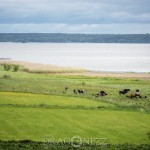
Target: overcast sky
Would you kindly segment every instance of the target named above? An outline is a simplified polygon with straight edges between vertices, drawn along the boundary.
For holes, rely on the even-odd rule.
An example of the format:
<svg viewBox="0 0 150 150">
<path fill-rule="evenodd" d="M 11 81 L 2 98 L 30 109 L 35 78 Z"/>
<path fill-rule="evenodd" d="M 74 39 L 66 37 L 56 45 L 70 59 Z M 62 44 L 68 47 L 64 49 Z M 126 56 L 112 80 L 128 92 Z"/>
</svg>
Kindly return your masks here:
<svg viewBox="0 0 150 150">
<path fill-rule="evenodd" d="M 150 0 L 0 0 L 0 32 L 29 32 L 68 33 L 150 33 Z"/>
</svg>

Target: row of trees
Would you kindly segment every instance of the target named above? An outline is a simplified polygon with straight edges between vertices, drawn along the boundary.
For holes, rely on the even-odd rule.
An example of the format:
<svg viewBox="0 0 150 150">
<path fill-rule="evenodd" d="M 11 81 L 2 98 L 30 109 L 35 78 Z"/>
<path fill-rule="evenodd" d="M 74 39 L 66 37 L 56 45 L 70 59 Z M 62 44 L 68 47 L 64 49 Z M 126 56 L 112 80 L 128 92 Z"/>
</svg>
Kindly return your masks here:
<svg viewBox="0 0 150 150">
<path fill-rule="evenodd" d="M 43 42 L 60 43 L 150 43 L 150 34 L 76 34 L 50 33 L 0 33 L 0 42 L 20 42 L 24 43 L 29 42 Z"/>
</svg>

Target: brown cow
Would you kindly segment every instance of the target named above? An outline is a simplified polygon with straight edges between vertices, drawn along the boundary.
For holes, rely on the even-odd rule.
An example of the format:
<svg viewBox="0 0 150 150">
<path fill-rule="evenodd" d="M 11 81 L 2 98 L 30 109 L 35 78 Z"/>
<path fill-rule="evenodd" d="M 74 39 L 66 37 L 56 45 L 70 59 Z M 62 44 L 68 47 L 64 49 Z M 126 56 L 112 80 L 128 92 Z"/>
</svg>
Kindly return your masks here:
<svg viewBox="0 0 150 150">
<path fill-rule="evenodd" d="M 132 99 L 133 98 L 147 98 L 147 96 L 142 97 L 140 94 L 138 89 L 137 88 L 136 92 L 131 93 L 129 96 L 126 96 Z"/>
</svg>

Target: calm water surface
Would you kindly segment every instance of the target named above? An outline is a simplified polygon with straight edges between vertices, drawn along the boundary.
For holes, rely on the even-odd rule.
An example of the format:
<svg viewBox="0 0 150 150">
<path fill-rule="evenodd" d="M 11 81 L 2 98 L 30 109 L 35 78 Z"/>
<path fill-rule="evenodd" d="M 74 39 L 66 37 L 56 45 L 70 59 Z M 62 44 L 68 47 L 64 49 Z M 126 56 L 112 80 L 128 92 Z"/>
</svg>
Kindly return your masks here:
<svg viewBox="0 0 150 150">
<path fill-rule="evenodd" d="M 26 61 L 47 64 L 53 64 L 63 66 L 81 67 L 92 70 L 101 71 L 111 71 L 146 72 L 150 72 L 150 44 L 99 44 L 91 43 L 87 44 L 83 43 L 0 43 L 0 58 L 10 58 L 13 60 Z"/>
</svg>

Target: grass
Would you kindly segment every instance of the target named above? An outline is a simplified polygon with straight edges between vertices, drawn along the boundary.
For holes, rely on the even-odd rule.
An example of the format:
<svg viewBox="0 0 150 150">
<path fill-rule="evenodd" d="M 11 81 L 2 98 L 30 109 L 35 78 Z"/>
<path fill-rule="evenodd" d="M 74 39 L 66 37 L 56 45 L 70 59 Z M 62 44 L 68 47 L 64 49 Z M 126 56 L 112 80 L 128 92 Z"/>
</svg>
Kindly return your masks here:
<svg viewBox="0 0 150 150">
<path fill-rule="evenodd" d="M 92 110 L 72 110 L 68 109 L 64 110 L 60 109 L 51 109 L 19 108 L 12 108 L 4 107 L 0 109 L 0 129 L 1 127 L 0 134 L 0 138 L 4 140 L 21 140 L 28 139 L 38 141 L 43 141 L 47 137 L 52 137 L 57 140 L 61 138 L 63 139 L 72 137 L 77 135 L 83 138 L 93 138 L 91 137 L 100 138 L 107 138 L 109 143 L 115 144 L 121 143 L 119 144 L 126 143 L 135 144 L 148 143 L 149 141 L 147 134 L 149 130 L 150 122 L 150 118 L 149 114 L 141 113 L 137 112 L 119 111 L 110 111 L 104 110 L 106 111 Z"/>
<path fill-rule="evenodd" d="M 23 93 L 5 92 L 0 92 L 0 96 L 1 102 L 0 100 L 0 105 L 6 104 L 31 105 L 43 105 L 60 106 L 78 106 L 91 107 L 95 108 L 100 107 L 114 107 L 114 105 L 112 104 L 102 102 L 94 100 L 95 101 L 86 98 L 72 97 L 61 96 L 51 95 L 33 94 L 27 93 Z"/>
<path fill-rule="evenodd" d="M 139 80 L 128 78 L 121 79 L 121 78 L 96 77 L 74 76 L 65 76 L 49 74 L 34 74 L 23 72 L 13 72 L 9 71 L 9 72 L 5 71 L 4 72 L 2 68 L 0 68 L 0 91 L 15 92 L 42 94 L 47 94 L 60 95 L 60 96 L 64 95 L 76 97 L 86 97 L 92 99 L 96 99 L 96 100 L 110 103 L 115 104 L 122 106 L 134 106 L 140 107 L 145 109 L 143 110 L 149 111 L 150 109 L 150 80 Z M 130 88 L 132 92 L 136 90 L 136 89 L 140 89 L 141 95 L 149 97 L 146 99 L 134 99 L 132 100 L 124 96 L 120 96 L 118 93 L 119 89 L 120 90 L 125 88 Z M 105 90 L 108 94 L 109 95 L 105 97 L 95 98 L 91 95 L 96 93 L 101 90 Z M 73 89 L 83 89 L 85 90 L 85 94 L 84 96 L 77 94 L 76 96 L 73 92 Z M 65 85 L 69 87 L 68 91 L 64 94 L 64 89 Z M 7 74 L 11 77 L 9 78 L 4 78 L 2 77 Z"/>
<path fill-rule="evenodd" d="M 50 136 L 57 140 L 60 138 L 70 138 L 77 135 L 83 138 L 107 138 L 107 142 L 113 144 L 122 144 L 126 143 L 133 144 L 149 144 L 148 134 L 150 131 L 150 85 L 150 80 L 145 80 L 126 78 L 98 77 L 94 77 L 74 75 L 41 74 L 37 74 L 20 71 L 19 72 L 5 71 L 0 65 L 0 140 L 6 141 L 17 140 L 24 140 L 43 141 L 45 137 Z M 146 99 L 130 99 L 125 96 L 118 95 L 118 91 L 125 88 L 130 88 L 131 92 L 140 89 L 142 95 L 149 97 Z M 101 90 L 105 90 L 108 95 L 104 97 L 95 98 L 92 94 Z M 73 89 L 85 89 L 85 95 L 75 94 L 73 93 Z M 69 88 L 66 92 L 64 91 L 65 85 Z M 9 75 L 9 78 L 4 78 L 4 75 Z"/>
<path fill-rule="evenodd" d="M 22 93 L 4 92 L 0 92 L 0 129 L 0 139 L 7 140 L 22 140 L 27 139 L 37 141 L 43 141 L 45 137 L 51 136 L 57 140 L 61 138 L 70 138 L 77 135 L 84 138 L 89 138 L 93 137 L 98 138 L 107 138 L 109 143 L 114 144 L 121 144 L 125 143 L 134 144 L 139 144 L 148 143 L 149 141 L 147 134 L 150 129 L 150 116 L 149 114 L 133 111 L 117 111 L 106 109 L 109 108 L 113 108 L 114 105 L 98 101 L 94 101 L 90 99 L 85 98 L 73 97 L 46 95 L 36 94 Z M 4 105 L 2 108 L 2 104 L 8 104 L 29 105 L 35 106 L 40 104 L 64 106 L 70 106 L 70 109 L 58 109 L 55 107 L 52 109 L 46 109 L 42 107 L 17 107 L 13 105 L 10 108 L 9 105 Z M 72 109 L 72 106 L 77 107 L 79 106 L 90 107 L 104 106 L 106 108 L 104 110 L 90 109 Z"/>
</svg>

